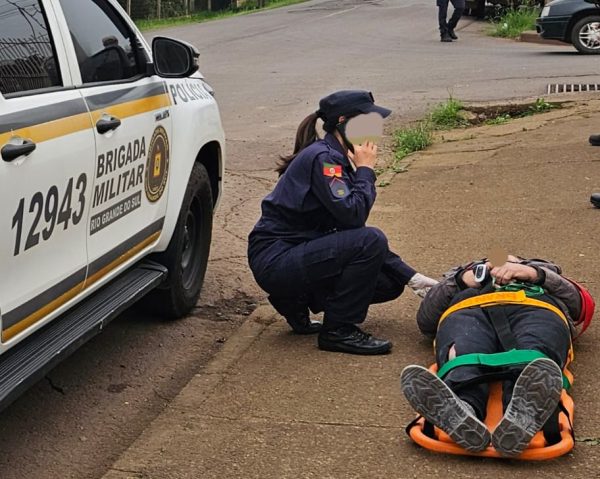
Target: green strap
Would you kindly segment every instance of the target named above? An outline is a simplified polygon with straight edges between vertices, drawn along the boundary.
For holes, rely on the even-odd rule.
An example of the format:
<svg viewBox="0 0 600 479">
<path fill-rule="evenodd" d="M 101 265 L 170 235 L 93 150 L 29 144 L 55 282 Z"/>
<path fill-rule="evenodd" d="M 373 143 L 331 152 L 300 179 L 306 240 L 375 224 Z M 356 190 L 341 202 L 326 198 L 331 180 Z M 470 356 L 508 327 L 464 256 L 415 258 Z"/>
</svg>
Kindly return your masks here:
<svg viewBox="0 0 600 479">
<path fill-rule="evenodd" d="M 527 297 L 534 297 L 543 295 L 545 292 L 541 286 L 528 283 L 514 282 L 507 284 L 496 289 L 500 291 L 514 292 L 524 290 Z"/>
<path fill-rule="evenodd" d="M 438 371 L 437 376 L 442 378 L 451 370 L 457 367 L 469 365 L 470 366 L 477 366 L 500 367 L 522 364 L 526 364 L 540 358 L 548 358 L 542 352 L 534 350 L 517 350 L 513 349 L 509 351 L 491 354 L 482 354 L 476 353 L 459 356 L 445 363 Z M 571 385 L 567 377 L 563 373 L 563 388 L 569 390 Z"/>
</svg>

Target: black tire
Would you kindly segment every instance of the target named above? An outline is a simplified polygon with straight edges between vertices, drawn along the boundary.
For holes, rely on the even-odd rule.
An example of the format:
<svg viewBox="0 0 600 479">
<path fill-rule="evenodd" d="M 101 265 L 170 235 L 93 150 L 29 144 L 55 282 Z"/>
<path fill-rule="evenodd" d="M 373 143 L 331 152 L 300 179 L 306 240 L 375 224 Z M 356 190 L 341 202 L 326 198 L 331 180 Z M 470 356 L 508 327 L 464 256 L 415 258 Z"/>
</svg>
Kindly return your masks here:
<svg viewBox="0 0 600 479">
<path fill-rule="evenodd" d="M 570 38 L 573 45 L 580 53 L 587 54 L 600 54 L 600 37 L 595 43 L 591 38 L 588 40 L 582 40 L 582 35 L 585 35 L 586 31 L 594 30 L 598 30 L 598 34 L 600 34 L 600 16 L 595 15 L 585 17 L 578 21 L 573 27 L 571 31 Z"/>
<path fill-rule="evenodd" d="M 145 308 L 152 313 L 157 313 L 169 319 L 181 318 L 190 312 L 197 302 L 200 294 L 208 262 L 212 232 L 213 205 L 210 178 L 203 164 L 195 163 L 192 170 L 173 235 L 165 252 L 153 255 L 152 259 L 168 268 L 168 278 L 164 285 L 150 293 L 144 301 Z"/>
</svg>

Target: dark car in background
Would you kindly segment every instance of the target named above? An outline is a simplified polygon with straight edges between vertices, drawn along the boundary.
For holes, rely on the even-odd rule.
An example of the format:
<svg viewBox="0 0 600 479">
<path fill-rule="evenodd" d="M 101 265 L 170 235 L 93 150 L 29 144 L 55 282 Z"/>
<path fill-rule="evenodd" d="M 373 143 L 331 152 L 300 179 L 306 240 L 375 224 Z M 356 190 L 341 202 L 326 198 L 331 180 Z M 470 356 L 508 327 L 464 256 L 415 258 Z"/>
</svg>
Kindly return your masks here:
<svg viewBox="0 0 600 479">
<path fill-rule="evenodd" d="M 572 44 L 580 53 L 589 54 L 600 54 L 600 0 L 595 1 L 581 0 L 554 0 L 544 7 L 540 16 L 536 21 L 536 29 L 541 38 L 552 39 Z"/>
</svg>

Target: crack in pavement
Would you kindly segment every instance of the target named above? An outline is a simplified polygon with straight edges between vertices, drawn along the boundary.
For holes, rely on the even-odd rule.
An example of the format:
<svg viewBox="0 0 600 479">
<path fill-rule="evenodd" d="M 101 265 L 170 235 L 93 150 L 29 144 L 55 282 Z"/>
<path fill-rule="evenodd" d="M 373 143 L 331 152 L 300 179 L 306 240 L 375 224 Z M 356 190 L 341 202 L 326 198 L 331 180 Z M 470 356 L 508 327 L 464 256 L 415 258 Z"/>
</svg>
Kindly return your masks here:
<svg viewBox="0 0 600 479">
<path fill-rule="evenodd" d="M 506 147 L 511 147 L 522 142 L 519 140 L 513 142 L 503 144 L 498 146 L 473 150 L 466 149 L 464 150 L 456 150 L 440 152 L 424 150 L 416 152 L 416 155 L 431 156 L 446 154 L 463 153 L 472 153 L 494 151 L 498 151 Z M 572 112 L 572 113 L 545 119 L 541 119 L 539 124 L 533 125 L 528 125 L 523 132 L 529 132 L 538 130 L 545 126 L 550 122 L 573 117 L 581 117 L 582 112 Z M 442 139 L 441 144 L 446 143 L 450 143 L 474 141 L 478 139 L 477 135 L 481 132 L 473 132 L 470 137 Z M 515 135 L 515 131 L 509 131 L 504 133 L 494 133 L 490 134 L 495 138 L 502 138 Z M 483 125 L 475 128 L 480 128 L 486 125 Z"/>
<path fill-rule="evenodd" d="M 160 399 L 167 402 L 167 403 L 171 401 L 172 401 L 173 398 L 172 397 L 168 397 L 159 392 L 154 388 L 153 387 L 153 391 L 156 396 Z"/>
<path fill-rule="evenodd" d="M 236 239 L 240 241 L 245 242 L 247 241 L 247 238 L 244 237 L 235 233 L 236 232 L 230 231 L 225 225 L 223 228 L 223 232 L 228 234 L 232 236 Z"/>
<path fill-rule="evenodd" d="M 244 175 L 246 173 L 250 171 L 255 172 L 259 172 L 272 173 L 276 171 L 272 168 L 265 168 L 261 169 L 243 170 L 235 169 L 237 170 L 227 169 L 226 168 L 226 172 L 230 173 L 231 175 L 238 176 Z"/>
<path fill-rule="evenodd" d="M 112 471 L 121 472 L 129 474 L 135 474 L 140 477 L 143 477 L 144 473 L 142 471 L 136 470 L 131 470 L 118 468 L 114 467 L 111 467 L 107 470 Z"/>
<path fill-rule="evenodd" d="M 241 207 L 245 207 L 248 202 L 252 200 L 259 200 L 263 197 L 262 196 L 252 196 L 245 198 L 241 199 L 235 204 L 234 204 L 228 208 L 228 212 L 223 215 L 223 225 L 222 230 L 243 242 L 247 242 L 247 236 L 242 236 L 236 233 L 230 228 L 230 224 L 233 220 L 232 216 L 236 214 Z"/>
<path fill-rule="evenodd" d="M 297 419 L 289 420 L 283 420 L 279 418 L 268 416 L 263 416 L 255 415 L 235 418 L 233 417 L 210 414 L 201 414 L 200 417 L 217 420 L 222 420 L 232 422 L 238 422 L 242 421 L 247 422 L 268 422 L 277 425 L 304 425 L 327 426 L 333 427 L 356 428 L 381 429 L 388 430 L 404 430 L 405 426 L 396 426 L 376 424 L 365 424 L 330 421 L 313 421 Z"/>
<path fill-rule="evenodd" d="M 508 146 L 512 146 L 518 142 L 511 144 L 505 144 L 494 147 L 485 148 L 469 150 L 468 149 L 462 150 L 448 150 L 440 152 L 436 151 L 423 151 L 421 154 L 425 156 L 431 156 L 446 155 L 458 153 L 471 153 L 486 152 L 495 151 L 499 150 Z M 461 141 L 466 141 L 464 140 L 458 140 Z"/>
<path fill-rule="evenodd" d="M 265 177 L 250 175 L 244 172 L 239 172 L 227 171 L 228 176 L 232 176 L 241 177 L 248 180 L 252 180 L 270 188 L 276 182 L 272 179 Z M 273 171 L 271 170 L 264 170 L 267 171 Z"/>
<path fill-rule="evenodd" d="M 55 391 L 63 395 L 65 395 L 65 393 L 64 389 L 54 384 L 54 383 L 50 377 L 48 376 L 45 377 L 51 388 Z"/>
</svg>

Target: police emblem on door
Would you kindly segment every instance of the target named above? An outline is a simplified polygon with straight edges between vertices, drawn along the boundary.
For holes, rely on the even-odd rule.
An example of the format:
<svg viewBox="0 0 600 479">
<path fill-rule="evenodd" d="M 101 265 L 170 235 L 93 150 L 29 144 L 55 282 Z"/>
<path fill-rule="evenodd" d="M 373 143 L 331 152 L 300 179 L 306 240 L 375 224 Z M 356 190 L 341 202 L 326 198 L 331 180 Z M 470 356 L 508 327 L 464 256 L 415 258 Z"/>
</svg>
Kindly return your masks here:
<svg viewBox="0 0 600 479">
<path fill-rule="evenodd" d="M 155 202 L 160 199 L 166 187 L 168 174 L 169 160 L 169 145 L 167 133 L 163 127 L 160 126 L 155 129 L 149 145 L 145 176 L 145 190 L 147 198 L 151 202 Z"/>
</svg>

